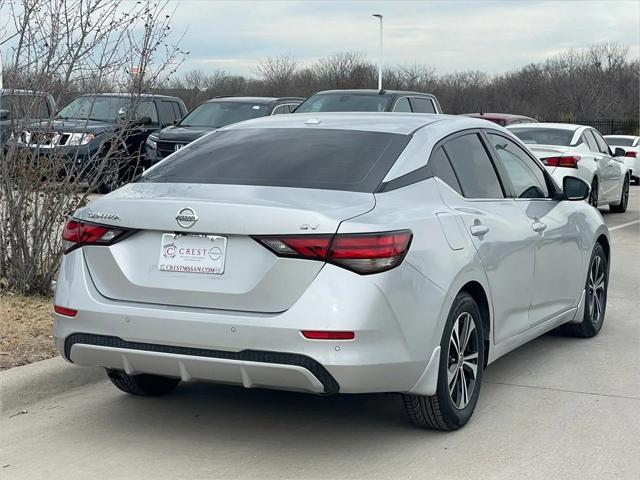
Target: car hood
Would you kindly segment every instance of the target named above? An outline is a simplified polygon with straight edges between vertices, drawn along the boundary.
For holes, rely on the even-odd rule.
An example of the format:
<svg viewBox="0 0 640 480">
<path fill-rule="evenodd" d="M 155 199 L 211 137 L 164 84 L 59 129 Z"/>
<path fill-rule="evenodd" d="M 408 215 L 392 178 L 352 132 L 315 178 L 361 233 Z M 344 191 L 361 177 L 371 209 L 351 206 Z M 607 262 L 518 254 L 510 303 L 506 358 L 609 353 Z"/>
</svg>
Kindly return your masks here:
<svg viewBox="0 0 640 480">
<path fill-rule="evenodd" d="M 71 133 L 83 133 L 90 132 L 96 134 L 115 129 L 118 126 L 114 123 L 101 121 L 87 120 L 78 120 L 71 119 L 67 120 L 56 120 L 44 122 L 31 123 L 31 131 L 40 130 L 53 131 Z"/>
<path fill-rule="evenodd" d="M 161 130 L 161 131 L 153 135 L 157 136 L 161 140 L 176 142 L 182 141 L 186 142 L 190 142 L 217 129 L 214 128 L 206 127 L 191 127 L 171 126 Z"/>
</svg>

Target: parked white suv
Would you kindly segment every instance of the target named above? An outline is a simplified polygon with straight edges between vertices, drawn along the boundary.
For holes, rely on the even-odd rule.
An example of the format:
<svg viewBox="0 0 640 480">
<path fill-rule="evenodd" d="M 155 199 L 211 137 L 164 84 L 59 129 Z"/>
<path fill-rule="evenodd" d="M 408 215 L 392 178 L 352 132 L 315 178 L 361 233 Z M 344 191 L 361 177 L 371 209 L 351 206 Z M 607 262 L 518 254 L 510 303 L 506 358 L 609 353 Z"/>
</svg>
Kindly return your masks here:
<svg viewBox="0 0 640 480">
<path fill-rule="evenodd" d="M 565 176 L 576 176 L 585 180 L 591 185 L 590 204 L 597 208 L 608 205 L 613 213 L 623 213 L 627 210 L 630 179 L 628 169 L 622 160 L 616 157 L 600 133 L 592 127 L 571 124 L 541 123 L 533 123 L 508 127 L 545 165 L 557 182 L 561 184 Z"/>
</svg>

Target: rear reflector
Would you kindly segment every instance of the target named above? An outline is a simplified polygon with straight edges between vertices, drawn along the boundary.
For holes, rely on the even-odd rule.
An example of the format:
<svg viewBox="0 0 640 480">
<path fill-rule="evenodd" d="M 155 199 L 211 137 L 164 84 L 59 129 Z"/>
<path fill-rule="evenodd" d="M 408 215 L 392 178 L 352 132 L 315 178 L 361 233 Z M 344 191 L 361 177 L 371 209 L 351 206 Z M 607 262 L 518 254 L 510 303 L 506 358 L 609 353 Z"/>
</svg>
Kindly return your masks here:
<svg viewBox="0 0 640 480">
<path fill-rule="evenodd" d="M 353 340 L 355 336 L 354 332 L 350 331 L 302 331 L 303 336 L 308 339 L 317 340 Z"/>
<path fill-rule="evenodd" d="M 360 274 L 366 274 L 377 273 L 394 268 L 400 264 L 406 255 L 412 239 L 412 232 L 408 230 L 374 233 L 310 235 L 276 236 L 256 237 L 253 238 L 279 256 L 325 261 L 353 271 Z"/>
<path fill-rule="evenodd" d="M 578 168 L 578 163 L 580 160 L 580 156 L 562 156 L 558 157 L 552 157 L 542 158 L 541 160 L 545 165 L 555 167 Z"/>
<path fill-rule="evenodd" d="M 625 156 L 626 157 L 633 157 L 633 158 L 637 157 L 637 152 L 635 151 L 626 151 Z"/>
<path fill-rule="evenodd" d="M 63 235 L 65 254 L 83 245 L 111 245 L 123 237 L 127 230 L 115 227 L 90 223 L 70 218 L 64 228 Z"/>
<path fill-rule="evenodd" d="M 70 317 L 75 317 L 78 312 L 77 311 L 77 310 L 67 308 L 56 305 L 54 305 L 54 311 L 58 314 Z"/>
</svg>

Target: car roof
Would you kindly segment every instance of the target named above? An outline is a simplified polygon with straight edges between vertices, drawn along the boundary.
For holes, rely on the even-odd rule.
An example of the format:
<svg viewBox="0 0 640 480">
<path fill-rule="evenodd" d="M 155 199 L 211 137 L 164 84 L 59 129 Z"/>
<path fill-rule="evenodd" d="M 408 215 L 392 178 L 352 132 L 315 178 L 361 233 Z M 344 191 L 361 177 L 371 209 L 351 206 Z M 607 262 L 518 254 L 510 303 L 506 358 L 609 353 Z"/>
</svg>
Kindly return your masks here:
<svg viewBox="0 0 640 480">
<path fill-rule="evenodd" d="M 640 138 L 640 137 L 632 135 L 604 135 L 604 138 L 614 138 L 629 139 L 633 139 Z"/>
<path fill-rule="evenodd" d="M 512 125 L 506 128 L 516 128 L 520 129 L 529 128 L 550 128 L 567 130 L 571 131 L 575 131 L 581 128 L 586 128 L 586 126 L 576 124 L 558 123 L 546 123 L 542 122 L 540 123 L 531 123 Z"/>
<path fill-rule="evenodd" d="M 323 112 L 321 113 L 302 113 L 294 115 L 280 115 L 268 117 L 261 117 L 224 127 L 220 130 L 254 128 L 305 128 L 351 130 L 392 133 L 408 135 L 430 125 L 446 123 L 450 127 L 456 129 L 487 128 L 487 121 L 456 115 L 388 112 Z"/>
<path fill-rule="evenodd" d="M 209 103 L 221 101 L 230 102 L 249 103 L 262 104 L 266 104 L 275 102 L 280 101 L 295 101 L 302 102 L 305 98 L 297 97 L 262 97 L 240 96 L 218 96 L 206 101 L 205 103 Z"/>
<path fill-rule="evenodd" d="M 12 95 L 16 94 L 19 95 L 31 95 L 46 96 L 50 95 L 50 94 L 46 92 L 33 90 L 15 89 L 0 89 L 0 95 Z"/>
<path fill-rule="evenodd" d="M 90 97 L 94 96 L 105 97 L 117 97 L 126 98 L 131 97 L 138 96 L 142 98 L 150 98 L 165 99 L 178 100 L 183 101 L 178 97 L 155 94 L 136 94 L 136 95 L 129 93 L 97 93 L 95 94 L 86 94 L 78 96 L 80 97 Z"/>
<path fill-rule="evenodd" d="M 317 92 L 313 95 L 337 94 L 360 95 L 379 95 L 383 96 L 406 95 L 417 95 L 433 97 L 434 95 L 429 93 L 412 91 L 394 90 L 386 90 L 384 89 L 381 91 L 374 89 L 336 89 L 334 90 L 328 90 Z"/>
<path fill-rule="evenodd" d="M 492 113 L 484 112 L 482 113 L 467 113 L 462 115 L 471 117 L 476 118 L 484 118 L 482 119 L 490 118 L 507 120 L 512 119 L 521 119 L 523 118 L 528 119 L 532 118 L 523 115 L 503 113 Z"/>
</svg>

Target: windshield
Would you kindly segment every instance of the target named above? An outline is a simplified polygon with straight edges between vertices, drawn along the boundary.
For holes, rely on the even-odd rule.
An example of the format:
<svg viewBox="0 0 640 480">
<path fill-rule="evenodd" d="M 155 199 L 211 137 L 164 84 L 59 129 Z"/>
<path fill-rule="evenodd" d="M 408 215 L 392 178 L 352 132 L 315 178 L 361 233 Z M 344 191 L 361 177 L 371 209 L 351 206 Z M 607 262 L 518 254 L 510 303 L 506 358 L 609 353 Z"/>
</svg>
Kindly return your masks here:
<svg viewBox="0 0 640 480">
<path fill-rule="evenodd" d="M 554 128 L 509 128 L 523 143 L 528 144 L 553 145 L 556 146 L 570 146 L 575 131 L 566 129 Z"/>
<path fill-rule="evenodd" d="M 605 138 L 608 144 L 614 146 L 622 146 L 629 147 L 633 146 L 634 139 L 633 138 L 629 138 L 615 137 L 606 136 Z"/>
<path fill-rule="evenodd" d="M 61 109 L 56 118 L 65 120 L 69 119 L 92 120 L 110 122 L 116 122 L 126 111 L 131 102 L 130 98 L 101 96 L 95 97 L 87 96 L 77 98 Z"/>
<path fill-rule="evenodd" d="M 402 151 L 411 137 L 405 135 L 376 132 L 324 129 L 313 130 L 278 128 L 239 128 L 228 130 L 218 130 L 192 145 L 181 149 L 142 177 L 139 182 L 195 183 L 273 186 L 370 192 L 374 192 Z"/>
<path fill-rule="evenodd" d="M 264 104 L 216 101 L 202 104 L 189 113 L 180 123 L 179 125 L 183 127 L 200 127 L 219 128 L 231 124 L 254 118 L 265 116 L 269 114 L 269 106 Z"/>
<path fill-rule="evenodd" d="M 382 112 L 386 111 L 391 97 L 377 94 L 368 95 L 362 94 L 353 94 L 332 93 L 328 94 L 317 94 L 310 97 L 301 104 L 294 113 L 338 112 Z"/>
</svg>

